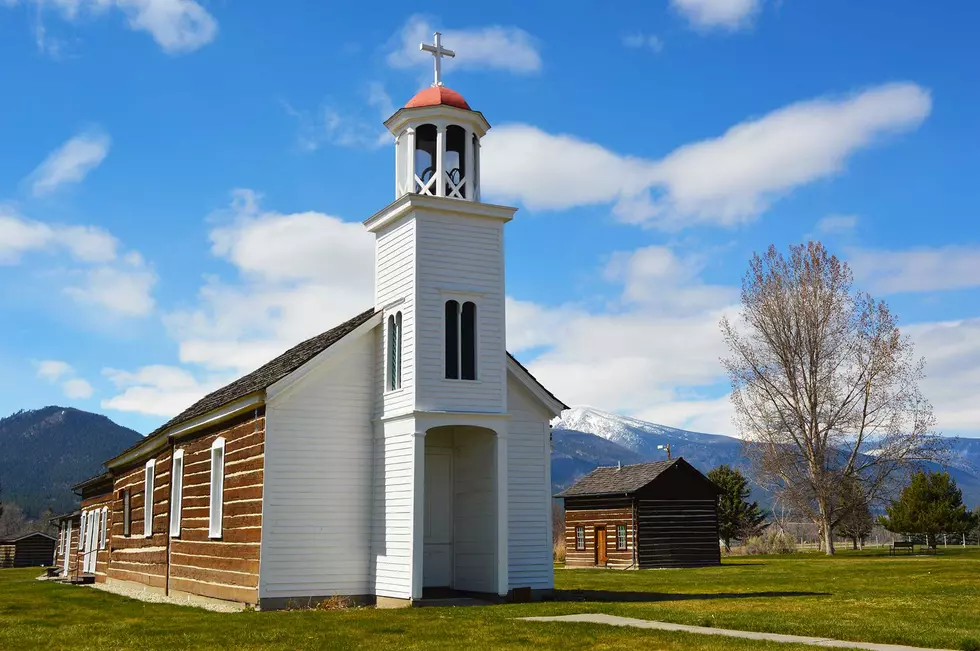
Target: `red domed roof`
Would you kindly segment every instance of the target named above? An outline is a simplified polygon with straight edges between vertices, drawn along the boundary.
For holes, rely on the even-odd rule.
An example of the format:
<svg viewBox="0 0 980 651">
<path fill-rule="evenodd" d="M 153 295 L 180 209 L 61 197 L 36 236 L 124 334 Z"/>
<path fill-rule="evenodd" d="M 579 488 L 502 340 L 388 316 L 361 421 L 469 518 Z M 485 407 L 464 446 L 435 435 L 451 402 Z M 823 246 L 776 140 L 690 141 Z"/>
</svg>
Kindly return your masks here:
<svg viewBox="0 0 980 651">
<path fill-rule="evenodd" d="M 452 106 L 464 110 L 472 110 L 464 98 L 457 92 L 443 86 L 433 86 L 424 89 L 416 94 L 404 107 L 409 108 L 444 105 Z"/>
</svg>

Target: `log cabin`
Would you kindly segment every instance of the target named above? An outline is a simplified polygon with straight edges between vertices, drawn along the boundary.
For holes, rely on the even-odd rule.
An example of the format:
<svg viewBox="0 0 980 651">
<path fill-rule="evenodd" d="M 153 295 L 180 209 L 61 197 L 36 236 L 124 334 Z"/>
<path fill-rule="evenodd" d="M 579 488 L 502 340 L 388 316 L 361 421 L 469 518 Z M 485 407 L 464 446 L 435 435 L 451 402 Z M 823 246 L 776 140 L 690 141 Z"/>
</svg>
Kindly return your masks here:
<svg viewBox="0 0 980 651">
<path fill-rule="evenodd" d="M 565 522 L 566 566 L 629 569 L 708 566 L 720 564 L 717 506 L 719 490 L 709 479 L 682 458 L 624 466 L 598 467 L 557 496 L 565 501 Z"/>
<path fill-rule="evenodd" d="M 33 532 L 5 540 L 0 540 L 0 568 L 50 566 L 54 560 L 57 542 L 55 538 L 42 532 Z"/>
<path fill-rule="evenodd" d="M 566 407 L 505 350 L 504 228 L 517 209 L 480 201 L 480 141 L 491 125 L 458 93 L 438 84 L 421 91 L 385 122 L 395 143 L 395 200 L 363 223 L 375 240 L 375 305 L 338 326 L 302 342 L 251 373 L 211 393 L 105 464 L 108 473 L 77 487 L 83 492 L 80 561 L 68 564 L 99 581 L 193 600 L 212 599 L 269 608 L 311 603 L 337 595 L 377 605 L 405 605 L 448 591 L 504 597 L 513 591 L 540 593 L 553 589 L 550 478 L 550 421 Z"/>
</svg>

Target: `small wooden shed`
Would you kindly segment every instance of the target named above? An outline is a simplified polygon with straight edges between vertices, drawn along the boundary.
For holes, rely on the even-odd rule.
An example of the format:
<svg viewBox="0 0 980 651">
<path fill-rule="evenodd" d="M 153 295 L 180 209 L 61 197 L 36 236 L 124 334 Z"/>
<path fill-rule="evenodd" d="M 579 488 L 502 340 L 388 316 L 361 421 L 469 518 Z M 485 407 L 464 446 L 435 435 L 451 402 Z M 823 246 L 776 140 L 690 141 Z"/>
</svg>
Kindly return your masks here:
<svg viewBox="0 0 980 651">
<path fill-rule="evenodd" d="M 697 567 L 720 564 L 717 505 L 719 490 L 708 478 L 682 458 L 624 466 L 599 467 L 556 496 L 564 499 L 565 507 L 566 567 L 650 568 Z"/>
<path fill-rule="evenodd" d="M 16 538 L 0 541 L 0 567 L 16 567 L 49 566 L 53 564 L 56 544 L 57 542 L 55 538 L 44 533 L 34 532 Z"/>
</svg>

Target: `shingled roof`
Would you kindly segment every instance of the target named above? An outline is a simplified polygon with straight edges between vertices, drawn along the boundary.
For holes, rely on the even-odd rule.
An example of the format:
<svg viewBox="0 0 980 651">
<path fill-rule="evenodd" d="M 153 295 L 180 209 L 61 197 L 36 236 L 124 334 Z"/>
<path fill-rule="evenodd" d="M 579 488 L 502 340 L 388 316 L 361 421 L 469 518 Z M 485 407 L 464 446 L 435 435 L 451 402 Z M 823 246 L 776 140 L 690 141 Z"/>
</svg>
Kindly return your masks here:
<svg viewBox="0 0 980 651">
<path fill-rule="evenodd" d="M 622 466 L 598 467 L 561 493 L 555 497 L 572 497 L 577 496 L 632 493 L 644 487 L 682 459 L 674 459 Z"/>
<path fill-rule="evenodd" d="M 267 388 L 301 366 L 357 328 L 367 322 L 377 312 L 371 308 L 334 328 L 304 341 L 285 352 L 254 371 L 207 395 L 150 434 L 150 436 L 202 415 L 248 395 Z"/>
</svg>

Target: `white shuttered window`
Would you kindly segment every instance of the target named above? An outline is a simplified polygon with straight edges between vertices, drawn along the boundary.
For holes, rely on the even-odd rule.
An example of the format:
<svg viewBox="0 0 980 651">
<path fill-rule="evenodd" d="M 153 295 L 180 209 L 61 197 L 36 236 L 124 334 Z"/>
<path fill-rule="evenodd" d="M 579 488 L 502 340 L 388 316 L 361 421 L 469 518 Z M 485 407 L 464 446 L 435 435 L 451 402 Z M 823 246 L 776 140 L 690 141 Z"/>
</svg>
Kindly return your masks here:
<svg viewBox="0 0 980 651">
<path fill-rule="evenodd" d="M 213 443 L 211 449 L 211 472 L 210 493 L 209 538 L 221 538 L 222 534 L 223 490 L 224 461 L 225 453 L 225 440 L 219 436 Z"/>
<path fill-rule="evenodd" d="M 184 458 L 184 451 L 180 449 L 174 452 L 172 463 L 170 507 L 170 537 L 176 537 L 180 536 L 181 526 L 182 490 Z"/>
<path fill-rule="evenodd" d="M 144 537 L 148 538 L 152 537 L 153 531 L 153 510 L 154 502 L 153 498 L 155 486 L 155 459 L 150 459 L 146 464 L 145 468 L 144 501 L 144 522 L 143 533 Z"/>
</svg>

